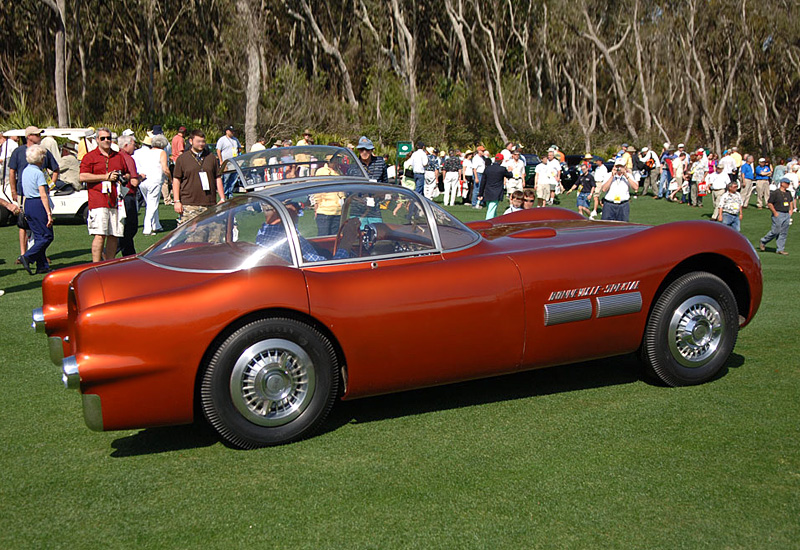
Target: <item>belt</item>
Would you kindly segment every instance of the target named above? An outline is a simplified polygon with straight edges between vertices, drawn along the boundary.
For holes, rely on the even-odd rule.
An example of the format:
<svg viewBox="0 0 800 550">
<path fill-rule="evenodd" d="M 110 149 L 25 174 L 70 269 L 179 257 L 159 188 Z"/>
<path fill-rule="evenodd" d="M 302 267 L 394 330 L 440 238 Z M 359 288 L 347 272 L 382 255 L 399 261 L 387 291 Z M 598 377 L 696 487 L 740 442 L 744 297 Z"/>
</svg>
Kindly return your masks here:
<svg viewBox="0 0 800 550">
<path fill-rule="evenodd" d="M 629 202 L 630 199 L 625 200 L 618 203 L 612 200 L 609 200 L 604 198 L 603 201 L 611 204 L 623 204 Z"/>
<path fill-rule="evenodd" d="M 28 201 L 37 200 L 41 201 L 41 197 L 39 196 L 35 196 L 37 197 L 25 197 L 25 200 Z"/>
</svg>

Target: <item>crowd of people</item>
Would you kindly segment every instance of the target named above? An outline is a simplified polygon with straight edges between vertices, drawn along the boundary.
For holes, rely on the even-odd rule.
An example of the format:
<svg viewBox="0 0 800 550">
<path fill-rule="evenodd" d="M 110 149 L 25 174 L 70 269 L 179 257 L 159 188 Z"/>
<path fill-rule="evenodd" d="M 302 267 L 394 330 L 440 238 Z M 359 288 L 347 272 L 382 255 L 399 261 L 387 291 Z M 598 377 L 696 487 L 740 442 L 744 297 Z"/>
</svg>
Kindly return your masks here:
<svg viewBox="0 0 800 550">
<path fill-rule="evenodd" d="M 510 142 L 494 155 L 482 144 L 462 152 L 458 149 L 440 150 L 420 142 L 404 162 L 402 177 L 396 178 L 432 201 L 442 194 L 444 206 L 454 207 L 456 200 L 477 209 L 486 208 L 486 220 L 498 216 L 500 203 L 507 197 L 510 203 L 504 213 L 556 204 L 561 196 L 576 192 L 578 212 L 590 219 L 629 221 L 631 200 L 646 196 L 699 208 L 709 195 L 714 208 L 711 218 L 739 231 L 744 209 L 750 208 L 755 193 L 755 209 L 770 209 L 773 226 L 760 243 L 762 251 L 772 239 L 777 239 L 777 253 L 786 254 L 785 245 L 800 181 L 800 163 L 797 157 L 772 163 L 768 158 L 739 153 L 735 146 L 719 155 L 702 148 L 688 152 L 681 142 L 675 149 L 665 142 L 659 155 L 646 146 L 638 149 L 625 143 L 611 159 L 586 154 L 576 168 L 572 184 L 565 190 L 565 155 L 553 144 L 535 167 L 533 180 L 528 177 L 521 145 Z M 227 126 L 212 153 L 201 130 L 188 131 L 183 125 L 170 140 L 158 124 L 139 140 L 130 129 L 118 136 L 108 128 L 91 129 L 87 137 L 60 145 L 34 125 L 25 129 L 24 143 L 0 136 L 0 183 L 8 183 L 12 195 L 0 198 L 0 205 L 18 215 L 20 254 L 16 262 L 30 273 L 45 274 L 51 269 L 46 252 L 54 237 L 49 190 L 88 190 L 88 224 L 93 262 L 135 254 L 134 238 L 139 228 L 139 210 L 144 205 L 143 234 L 153 235 L 164 230 L 159 218 L 160 201 L 172 206 L 182 224 L 233 196 L 236 172 L 221 173 L 221 165 L 244 151 L 233 126 Z M 374 143 L 364 135 L 355 144 L 349 143 L 372 181 L 388 182 L 387 159 L 374 153 Z M 313 132 L 308 128 L 294 146 L 314 144 Z M 268 148 L 266 137 L 251 146 L 251 152 Z M 289 138 L 273 142 L 274 148 L 294 145 Z"/>
<path fill-rule="evenodd" d="M 565 189 L 562 176 L 569 170 L 563 154 L 555 144 L 548 149 L 546 155 L 536 166 L 532 187 L 525 188 L 526 172 L 520 144 L 507 143 L 504 149 L 493 156 L 483 145 L 462 153 L 458 150 L 441 151 L 420 142 L 405 164 L 407 178 L 413 178 L 415 190 L 431 200 L 443 192 L 445 206 L 452 206 L 457 195 L 476 208 L 486 208 L 486 220 L 498 215 L 498 205 L 507 196 L 510 206 L 506 211 L 548 206 L 558 203 L 558 197 L 576 191 L 578 212 L 593 220 L 600 215 L 603 220 L 629 221 L 631 200 L 646 196 L 699 208 L 703 206 L 703 199 L 708 196 L 714 205 L 711 219 L 740 231 L 743 211 L 751 206 L 755 193 L 755 209 L 770 209 L 775 226 L 762 241 L 762 246 L 775 237 L 779 254 L 786 254 L 785 244 L 792 213 L 796 211 L 796 198 L 800 184 L 800 158 L 777 159 L 774 166 L 769 158 L 740 154 L 737 147 L 726 149 L 719 155 L 701 147 L 689 153 L 682 142 L 675 148 L 664 142 L 660 155 L 646 146 L 639 149 L 625 143 L 609 160 L 587 153 L 575 168 L 573 185 Z"/>
</svg>

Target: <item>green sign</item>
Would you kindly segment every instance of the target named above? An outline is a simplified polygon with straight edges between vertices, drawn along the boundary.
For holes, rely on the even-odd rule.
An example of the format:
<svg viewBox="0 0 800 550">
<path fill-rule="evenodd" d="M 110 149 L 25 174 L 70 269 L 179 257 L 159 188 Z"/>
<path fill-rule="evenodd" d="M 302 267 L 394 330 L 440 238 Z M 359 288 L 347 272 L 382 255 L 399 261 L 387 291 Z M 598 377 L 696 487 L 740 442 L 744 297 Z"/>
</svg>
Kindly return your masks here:
<svg viewBox="0 0 800 550">
<path fill-rule="evenodd" d="M 404 157 L 409 155 L 412 151 L 412 142 L 398 142 L 397 147 L 397 151 L 398 157 Z"/>
</svg>

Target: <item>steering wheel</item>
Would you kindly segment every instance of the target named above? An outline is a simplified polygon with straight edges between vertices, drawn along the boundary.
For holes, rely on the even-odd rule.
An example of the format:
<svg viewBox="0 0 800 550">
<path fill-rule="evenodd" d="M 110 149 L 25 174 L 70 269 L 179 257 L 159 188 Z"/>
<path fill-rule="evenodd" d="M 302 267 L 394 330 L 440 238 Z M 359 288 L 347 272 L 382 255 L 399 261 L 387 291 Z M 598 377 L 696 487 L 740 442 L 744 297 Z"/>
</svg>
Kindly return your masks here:
<svg viewBox="0 0 800 550">
<path fill-rule="evenodd" d="M 378 232 L 376 226 L 370 223 L 365 226 L 361 231 L 361 251 L 362 253 L 370 254 L 378 239 Z"/>
</svg>

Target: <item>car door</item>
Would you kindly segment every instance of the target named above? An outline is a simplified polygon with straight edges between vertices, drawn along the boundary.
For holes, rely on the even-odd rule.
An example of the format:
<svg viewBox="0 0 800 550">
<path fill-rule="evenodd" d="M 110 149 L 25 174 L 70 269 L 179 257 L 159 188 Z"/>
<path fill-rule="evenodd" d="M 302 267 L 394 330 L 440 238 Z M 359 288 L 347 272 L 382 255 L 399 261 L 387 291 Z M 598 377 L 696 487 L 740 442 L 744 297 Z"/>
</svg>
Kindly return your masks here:
<svg viewBox="0 0 800 550">
<path fill-rule="evenodd" d="M 459 254 L 457 259 L 444 259 L 437 225 L 426 218 L 432 211 L 416 195 L 395 188 L 396 197 L 381 211 L 384 221 L 391 218 L 398 200 L 417 212 L 422 219 L 413 220 L 416 227 L 427 225 L 437 236 L 433 247 L 416 249 L 401 239 L 400 247 L 382 250 L 381 254 L 304 267 L 308 290 L 311 315 L 324 324 L 341 346 L 347 366 L 347 398 L 434 385 L 513 371 L 520 366 L 525 331 L 524 306 L 520 276 L 515 264 L 506 255 Z M 465 227 L 470 239 L 451 235 L 449 242 L 462 247 L 480 238 Z M 381 197 L 389 199 L 389 194 L 381 187 Z"/>
</svg>

